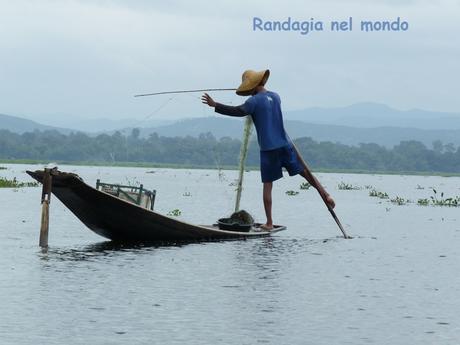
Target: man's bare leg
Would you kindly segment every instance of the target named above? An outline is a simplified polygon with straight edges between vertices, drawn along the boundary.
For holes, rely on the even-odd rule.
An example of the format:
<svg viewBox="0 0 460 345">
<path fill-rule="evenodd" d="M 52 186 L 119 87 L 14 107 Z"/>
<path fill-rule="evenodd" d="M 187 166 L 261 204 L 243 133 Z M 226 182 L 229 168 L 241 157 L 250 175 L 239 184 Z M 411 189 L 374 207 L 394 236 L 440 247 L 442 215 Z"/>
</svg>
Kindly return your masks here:
<svg viewBox="0 0 460 345">
<path fill-rule="evenodd" d="M 267 182 L 263 183 L 263 197 L 264 207 L 266 215 L 267 221 L 264 225 L 261 225 L 261 228 L 265 230 L 272 230 L 273 228 L 272 211 L 272 189 L 273 183 L 271 182 Z"/>
<path fill-rule="evenodd" d="M 332 209 L 335 207 L 335 202 L 333 198 L 331 197 L 329 193 L 327 193 L 323 186 L 320 183 L 313 174 L 310 175 L 306 169 L 299 174 L 303 177 L 313 186 L 317 185 L 319 187 L 318 190 L 320 194 L 324 196 L 327 202 Z"/>
</svg>

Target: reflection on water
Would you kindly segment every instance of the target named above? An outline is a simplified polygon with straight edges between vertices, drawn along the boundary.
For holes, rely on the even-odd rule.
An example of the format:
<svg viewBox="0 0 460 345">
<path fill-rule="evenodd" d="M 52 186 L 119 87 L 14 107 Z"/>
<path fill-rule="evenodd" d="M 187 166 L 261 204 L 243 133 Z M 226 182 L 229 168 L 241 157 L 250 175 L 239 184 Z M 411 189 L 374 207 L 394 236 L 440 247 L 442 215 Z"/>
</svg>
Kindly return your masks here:
<svg viewBox="0 0 460 345">
<path fill-rule="evenodd" d="M 324 174 L 319 177 L 336 199 L 338 215 L 354 239 L 345 241 L 314 191 L 303 191 L 295 197 L 285 195 L 285 190 L 296 190 L 301 180 L 283 179 L 274 186 L 274 214 L 277 222 L 288 226 L 288 230 L 270 237 L 237 241 L 189 243 L 120 244 L 104 240 L 87 229 L 54 198 L 51 205 L 50 248 L 44 252 L 37 248 L 40 205 L 40 188 L 18 191 L 0 190 L 0 201 L 8 200 L 9 212 L 1 211 L 0 236 L 0 344 L 124 344 L 128 343 L 205 344 L 457 344 L 460 337 L 458 311 L 460 307 L 458 269 L 460 230 L 458 209 L 395 205 L 368 196 L 368 191 L 339 191 L 334 187 L 343 180 L 354 185 L 372 185 L 382 191 L 413 199 L 424 198 L 428 185 L 446 191 L 458 190 L 459 178 L 351 175 Z M 80 174 L 90 185 L 101 176 L 109 182 L 121 182 L 135 178 L 158 192 L 157 210 L 165 213 L 174 208 L 182 209 L 182 219 L 195 223 L 209 223 L 232 212 L 234 189 L 229 183 L 237 172 L 225 172 L 226 180 L 213 171 L 155 169 L 155 174 L 145 174 L 152 169 L 75 167 L 70 169 Z M 242 205 L 263 222 L 263 210 L 258 172 L 247 173 Z M 17 170 L 10 173 L 22 178 L 23 166 L 12 166 Z M 183 196 L 185 190 L 191 193 L 190 197 Z"/>
</svg>

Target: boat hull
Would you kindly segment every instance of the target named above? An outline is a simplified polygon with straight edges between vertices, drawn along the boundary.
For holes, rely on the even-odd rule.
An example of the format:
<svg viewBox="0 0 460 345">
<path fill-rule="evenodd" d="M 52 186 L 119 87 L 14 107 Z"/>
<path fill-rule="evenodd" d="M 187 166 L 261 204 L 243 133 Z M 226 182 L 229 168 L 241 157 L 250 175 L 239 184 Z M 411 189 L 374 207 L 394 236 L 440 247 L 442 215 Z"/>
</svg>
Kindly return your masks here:
<svg viewBox="0 0 460 345">
<path fill-rule="evenodd" d="M 240 232 L 221 230 L 214 226 L 195 225 L 172 218 L 128 202 L 87 185 L 78 175 L 59 171 L 53 171 L 51 191 L 76 217 L 90 229 L 99 235 L 115 241 L 186 241 L 232 239 L 267 236 L 275 232 L 285 230 L 285 226 L 276 226 L 274 230 L 269 232 L 259 230 L 255 228 L 248 232 Z M 43 181 L 44 171 L 26 171 L 30 176 L 39 182 Z"/>
</svg>

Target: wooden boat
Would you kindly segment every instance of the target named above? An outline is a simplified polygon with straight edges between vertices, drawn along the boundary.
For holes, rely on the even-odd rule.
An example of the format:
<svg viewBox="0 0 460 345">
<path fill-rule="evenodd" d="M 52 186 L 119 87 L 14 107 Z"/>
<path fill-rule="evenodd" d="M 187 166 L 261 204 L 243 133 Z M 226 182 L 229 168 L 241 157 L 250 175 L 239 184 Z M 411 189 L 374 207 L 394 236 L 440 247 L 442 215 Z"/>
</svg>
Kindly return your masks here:
<svg viewBox="0 0 460 345">
<path fill-rule="evenodd" d="M 249 232 L 242 232 L 219 229 L 216 225 L 195 225 L 169 217 L 127 201 L 88 185 L 76 174 L 53 170 L 51 192 L 82 222 L 90 229 L 101 236 L 117 241 L 141 241 L 145 242 L 156 241 L 188 241 L 207 240 L 236 239 L 268 236 L 278 231 L 285 230 L 286 226 L 276 226 L 273 230 L 268 232 L 260 229 L 257 223 Z M 38 170 L 34 172 L 26 171 L 30 176 L 42 184 L 44 170 Z"/>
</svg>

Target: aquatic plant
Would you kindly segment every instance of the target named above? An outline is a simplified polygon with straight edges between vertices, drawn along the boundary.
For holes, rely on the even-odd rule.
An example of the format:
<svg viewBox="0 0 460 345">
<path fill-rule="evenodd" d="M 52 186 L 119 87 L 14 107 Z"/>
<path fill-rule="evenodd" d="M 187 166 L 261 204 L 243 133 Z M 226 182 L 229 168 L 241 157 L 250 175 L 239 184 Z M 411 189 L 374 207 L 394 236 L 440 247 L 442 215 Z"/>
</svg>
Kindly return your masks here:
<svg viewBox="0 0 460 345">
<path fill-rule="evenodd" d="M 353 184 L 348 184 L 342 181 L 338 185 L 338 189 L 341 190 L 360 190 L 361 188 L 362 187 L 356 186 L 351 185 Z"/>
<path fill-rule="evenodd" d="M 0 170 L 5 170 L 8 168 L 6 167 L 0 166 Z"/>
<path fill-rule="evenodd" d="M 397 196 L 394 198 L 390 199 L 390 202 L 397 205 L 401 206 L 402 205 L 406 205 L 407 203 L 411 203 L 411 200 L 402 198 L 402 197 Z"/>
<path fill-rule="evenodd" d="M 365 185 L 365 189 L 368 190 L 374 189 L 375 188 L 371 185 Z"/>
<path fill-rule="evenodd" d="M 444 199 L 444 194 L 442 191 L 439 198 L 438 194 L 436 189 L 432 188 L 434 195 L 430 196 L 430 198 L 419 199 L 417 203 L 418 205 L 425 206 L 431 205 L 434 206 L 438 206 L 459 207 L 460 205 L 460 196 L 445 198 Z"/>
<path fill-rule="evenodd" d="M 166 214 L 169 216 L 174 216 L 176 217 L 181 215 L 181 211 L 179 209 L 175 209 L 170 211 Z"/>
<path fill-rule="evenodd" d="M 308 190 L 311 186 L 311 184 L 307 182 L 302 182 L 304 183 L 301 183 L 299 188 L 302 190 Z"/>
<path fill-rule="evenodd" d="M 422 199 L 418 199 L 417 204 L 421 206 L 428 206 L 430 202 L 430 200 L 426 198 Z"/>
<path fill-rule="evenodd" d="M 389 199 L 389 197 L 387 193 L 385 192 L 381 192 L 374 189 L 373 189 L 369 192 L 369 196 L 372 197 L 377 197 L 381 199 Z"/>
<path fill-rule="evenodd" d="M 417 185 L 416 189 L 419 190 L 424 190 L 425 188 L 418 184 Z"/>
<path fill-rule="evenodd" d="M 18 182 L 15 176 L 12 181 L 6 178 L 2 177 L 0 177 L 0 188 L 12 188 L 31 187 L 38 187 L 40 183 L 36 182 Z"/>
<path fill-rule="evenodd" d="M 188 192 L 184 192 L 183 195 L 183 196 L 188 197 L 192 196 L 191 195 L 191 193 L 187 191 Z"/>
<path fill-rule="evenodd" d="M 285 192 L 286 194 L 290 196 L 294 196 L 300 193 L 297 191 L 289 190 Z"/>
<path fill-rule="evenodd" d="M 434 194 L 434 195 L 430 197 L 431 199 L 431 203 L 435 206 L 451 206 L 455 207 L 460 206 L 460 196 L 454 197 L 444 198 L 444 194 L 445 193 L 441 192 L 439 200 L 438 198 L 437 191 L 433 188 L 432 190 Z"/>
</svg>

